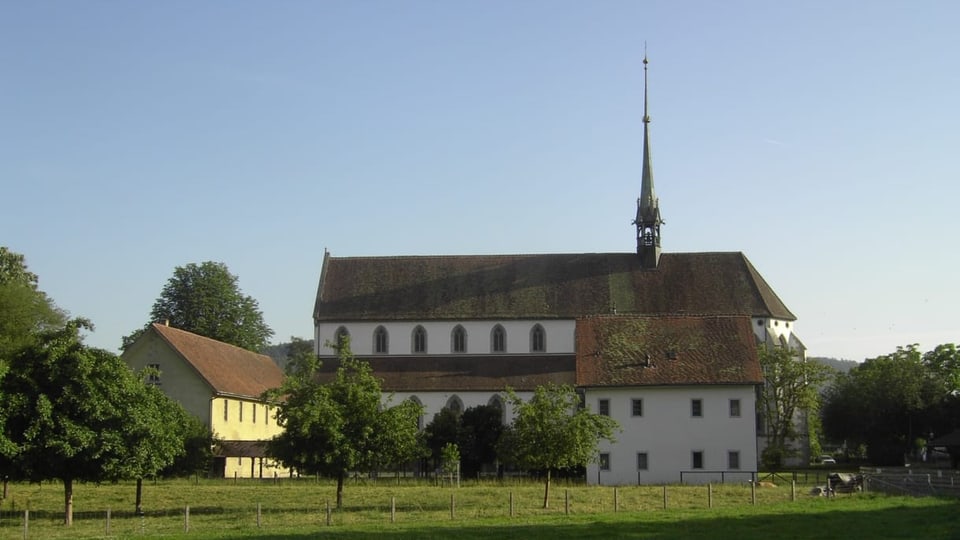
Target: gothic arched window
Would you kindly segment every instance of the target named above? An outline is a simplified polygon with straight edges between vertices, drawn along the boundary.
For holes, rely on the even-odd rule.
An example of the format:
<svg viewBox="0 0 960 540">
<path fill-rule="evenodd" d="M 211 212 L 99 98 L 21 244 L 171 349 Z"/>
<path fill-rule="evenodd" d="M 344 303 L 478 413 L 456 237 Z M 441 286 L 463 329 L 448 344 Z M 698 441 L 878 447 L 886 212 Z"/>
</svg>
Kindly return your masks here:
<svg viewBox="0 0 960 540">
<path fill-rule="evenodd" d="M 502 353 L 506 352 L 506 334 L 505 330 L 501 325 L 497 324 L 494 327 L 491 333 L 491 352 L 498 353 Z"/>
<path fill-rule="evenodd" d="M 412 335 L 412 353 L 426 353 L 427 349 L 427 336 L 426 331 L 423 326 L 418 325 L 414 329 Z"/>
<path fill-rule="evenodd" d="M 344 326 L 340 326 L 335 333 L 335 337 L 334 344 L 337 349 L 349 344 L 349 339 L 350 335 L 348 330 Z"/>
<path fill-rule="evenodd" d="M 374 332 L 374 352 L 380 354 L 384 354 L 388 353 L 388 333 L 384 326 L 378 326 Z"/>
<path fill-rule="evenodd" d="M 457 325 L 453 330 L 451 336 L 451 351 L 455 353 L 465 353 L 467 349 L 467 336 L 466 331 L 461 325 Z"/>
<path fill-rule="evenodd" d="M 539 324 L 535 324 L 531 331 L 531 346 L 530 348 L 532 352 L 546 352 L 545 337 L 545 329 Z"/>
</svg>

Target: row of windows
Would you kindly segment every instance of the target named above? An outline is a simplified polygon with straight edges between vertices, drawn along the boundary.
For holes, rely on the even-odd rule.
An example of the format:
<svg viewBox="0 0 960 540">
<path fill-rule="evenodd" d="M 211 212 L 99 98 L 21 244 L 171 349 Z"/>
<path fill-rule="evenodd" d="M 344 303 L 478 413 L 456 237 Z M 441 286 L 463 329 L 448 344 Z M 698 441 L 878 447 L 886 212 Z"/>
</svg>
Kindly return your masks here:
<svg viewBox="0 0 960 540">
<path fill-rule="evenodd" d="M 634 417 L 643 417 L 643 398 L 632 398 L 630 404 L 630 414 Z M 703 417 L 704 411 L 703 400 L 699 398 L 695 398 L 691 400 L 691 416 L 698 418 Z M 740 399 L 730 399 L 728 412 L 730 417 L 741 417 L 741 403 Z M 598 414 L 606 416 L 610 416 L 610 399 L 604 398 L 598 400 Z"/>
<path fill-rule="evenodd" d="M 467 349 L 467 342 L 468 336 L 465 328 L 461 325 L 456 325 L 450 333 L 450 353 L 465 353 Z M 490 333 L 490 353 L 505 353 L 507 349 L 507 332 L 500 324 L 494 326 Z M 529 352 L 546 352 L 546 337 L 544 328 L 539 324 L 535 324 L 529 333 Z M 427 331 L 423 326 L 418 325 L 413 329 L 411 337 L 411 353 L 418 354 L 426 353 L 428 349 Z M 373 352 L 377 354 L 389 354 L 390 350 L 389 334 L 384 326 L 378 326 L 373 333 Z M 338 345 L 343 344 L 350 335 L 348 330 L 341 326 L 336 333 L 336 341 Z"/>
<path fill-rule="evenodd" d="M 705 452 L 701 450 L 695 450 L 691 452 L 691 459 L 690 464 L 692 470 L 703 470 L 705 467 Z M 727 470 L 740 470 L 740 451 L 727 451 Z M 636 466 L 638 471 L 644 471 L 649 470 L 650 466 L 649 454 L 646 452 L 638 452 L 636 455 Z M 599 456 L 599 467 L 601 471 L 610 471 L 612 466 L 611 453 L 601 453 Z"/>
<path fill-rule="evenodd" d="M 257 411 L 259 407 L 257 403 L 250 403 L 248 417 L 247 421 L 251 423 L 257 423 L 258 413 Z M 245 403 L 242 401 L 237 401 L 237 406 L 238 422 L 243 423 L 245 420 Z M 225 422 L 229 421 L 230 413 L 230 400 L 224 400 L 223 413 L 223 421 Z M 270 408 L 268 405 L 263 405 L 264 412 L 261 414 L 264 424 L 268 424 Z"/>
</svg>

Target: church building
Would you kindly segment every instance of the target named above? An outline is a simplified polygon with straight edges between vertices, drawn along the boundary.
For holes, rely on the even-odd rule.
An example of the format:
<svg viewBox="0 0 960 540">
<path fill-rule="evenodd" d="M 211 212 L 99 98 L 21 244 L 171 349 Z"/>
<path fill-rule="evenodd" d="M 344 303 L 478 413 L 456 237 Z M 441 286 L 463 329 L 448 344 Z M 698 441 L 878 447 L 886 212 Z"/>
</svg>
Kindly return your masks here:
<svg viewBox="0 0 960 540">
<path fill-rule="evenodd" d="M 443 408 L 459 409 L 490 404 L 506 408 L 503 391 L 508 387 L 527 399 L 536 387 L 550 382 L 575 386 L 590 410 L 613 417 L 622 428 L 615 442 L 602 445 L 599 462 L 587 467 L 587 482 L 613 485 L 748 480 L 756 473 L 760 446 L 756 408 L 757 389 L 764 383 L 756 351 L 759 343 L 771 342 L 799 346 L 792 329 L 796 318 L 742 252 L 701 253 L 661 253 L 661 214 L 652 174 L 645 80 L 643 159 L 640 192 L 635 219 L 636 250 L 620 253 L 524 254 L 437 256 L 324 257 L 314 311 L 316 353 L 330 361 L 337 354 L 329 345 L 348 335 L 353 353 L 370 364 L 394 400 L 411 399 L 425 406 L 424 424 Z"/>
</svg>

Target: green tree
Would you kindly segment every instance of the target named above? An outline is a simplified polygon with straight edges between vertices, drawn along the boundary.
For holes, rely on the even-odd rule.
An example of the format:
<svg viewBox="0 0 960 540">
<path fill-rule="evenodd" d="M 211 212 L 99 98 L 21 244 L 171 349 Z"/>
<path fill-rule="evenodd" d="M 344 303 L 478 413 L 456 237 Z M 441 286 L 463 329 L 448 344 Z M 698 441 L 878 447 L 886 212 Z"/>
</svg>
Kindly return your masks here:
<svg viewBox="0 0 960 540">
<path fill-rule="evenodd" d="M 934 428 L 931 408 L 943 402 L 945 388 L 915 344 L 905 347 L 898 347 L 896 352 L 867 360 L 845 375 L 841 375 L 827 391 L 822 416 L 825 433 L 836 440 L 846 440 L 848 447 L 866 446 L 868 459 L 875 465 L 903 465 L 905 455 L 913 451 L 915 438 L 927 436 Z"/>
<path fill-rule="evenodd" d="M 416 423 L 422 411 L 420 406 L 408 400 L 392 407 L 382 406 L 381 389 L 368 364 L 355 359 L 350 352 L 348 343 L 344 343 L 338 350 L 338 368 L 332 381 L 323 384 L 317 380 L 320 361 L 315 355 L 303 355 L 288 365 L 289 370 L 281 387 L 267 394 L 266 398 L 281 401 L 276 418 L 285 431 L 268 442 L 268 453 L 285 465 L 306 474 L 322 474 L 337 478 L 336 505 L 342 507 L 343 482 L 349 471 L 365 472 L 400 464 L 423 454 Z"/>
<path fill-rule="evenodd" d="M 461 457 L 458 446 L 453 443 L 446 443 L 441 451 L 441 457 L 442 471 L 450 480 L 452 486 L 453 484 L 453 476 L 459 472 Z"/>
<path fill-rule="evenodd" d="M 0 284 L 10 282 L 18 282 L 36 287 L 38 282 L 38 276 L 27 269 L 24 255 L 9 250 L 6 246 L 0 246 Z"/>
<path fill-rule="evenodd" d="M 803 415 L 816 420 L 805 424 L 814 432 L 808 432 L 811 441 L 818 441 L 819 435 L 815 430 L 819 424 L 820 394 L 818 389 L 833 376 L 834 371 L 822 363 L 798 358 L 795 351 L 781 346 L 769 347 L 761 345 L 758 351 L 760 364 L 765 381 L 757 400 L 757 413 L 763 419 L 767 442 L 761 458 L 766 467 L 776 469 L 782 466 L 785 459 L 799 454 L 794 444 L 801 434 L 797 428 L 798 416 Z"/>
<path fill-rule="evenodd" d="M 210 471 L 214 457 L 213 449 L 217 442 L 210 428 L 197 417 L 187 413 L 182 420 L 180 432 L 184 447 L 184 453 L 175 459 L 172 464 L 165 467 L 160 474 L 165 477 L 179 477 L 190 476 Z"/>
<path fill-rule="evenodd" d="M 266 347 L 273 332 L 265 322 L 256 300 L 242 293 L 238 285 L 238 278 L 230 272 L 225 264 L 210 261 L 199 264 L 191 263 L 175 269 L 152 308 L 150 315 L 152 322 L 169 321 L 170 326 L 253 351 L 259 351 Z M 123 338 L 123 349 L 129 347 L 149 327 L 149 323 Z"/>
<path fill-rule="evenodd" d="M 460 441 L 461 423 L 460 424 L 461 414 L 449 408 L 444 408 L 434 414 L 433 419 L 425 426 L 423 435 L 431 462 L 431 466 L 435 469 L 442 467 L 442 450 L 448 444 L 456 444 Z"/>
<path fill-rule="evenodd" d="M 14 356 L 7 374 L 0 383 L 5 399 L 2 406 L 3 430 L 15 449 L 14 460 L 19 470 L 30 480 L 61 479 L 64 486 L 64 523 L 71 526 L 73 515 L 73 481 L 101 481 L 148 470 L 159 464 L 142 455 L 158 449 L 142 437 L 154 437 L 162 430 L 175 430 L 176 426 L 147 426 L 151 419 L 140 405 L 153 405 L 145 386 L 117 356 L 106 351 L 85 346 L 79 333 L 81 328 L 92 329 L 88 321 L 77 319 L 69 322 L 62 328 L 43 332 L 32 344 Z M 163 421 L 159 416 L 152 420 Z"/>
<path fill-rule="evenodd" d="M 12 252 L 7 248 L 0 245 L 0 377 L 13 354 L 25 347 L 42 331 L 61 326 L 66 322 L 66 315 L 58 308 L 48 296 L 37 288 L 38 280 L 36 275 L 28 270 L 23 255 Z"/>
<path fill-rule="evenodd" d="M 552 470 L 584 465 L 599 460 L 598 444 L 601 440 L 614 441 L 614 432 L 619 430 L 618 424 L 609 417 L 596 414 L 581 406 L 581 401 L 575 390 L 567 385 L 551 385 L 537 387 L 530 401 L 524 401 L 511 389 L 507 389 L 507 397 L 512 406 L 515 417 L 511 425 L 505 429 L 500 441 L 499 451 L 504 461 L 529 469 L 541 469 L 546 471 L 543 509 L 549 507 L 549 495 Z"/>
<path fill-rule="evenodd" d="M 495 463 L 497 456 L 497 444 L 504 428 L 503 423 L 503 411 L 498 407 L 487 405 L 466 408 L 460 418 L 460 430 L 458 438 L 458 443 L 462 456 L 462 467 L 461 472 L 464 477 L 473 477 L 481 471 L 484 465 Z"/>
</svg>

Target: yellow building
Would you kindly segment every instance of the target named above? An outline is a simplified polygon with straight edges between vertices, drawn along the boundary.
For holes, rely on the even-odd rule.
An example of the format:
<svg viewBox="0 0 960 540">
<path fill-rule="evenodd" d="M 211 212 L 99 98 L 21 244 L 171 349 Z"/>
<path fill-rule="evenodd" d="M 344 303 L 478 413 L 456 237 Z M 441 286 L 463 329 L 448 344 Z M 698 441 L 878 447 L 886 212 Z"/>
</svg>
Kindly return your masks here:
<svg viewBox="0 0 960 540">
<path fill-rule="evenodd" d="M 215 447 L 214 476 L 249 478 L 271 478 L 277 475 L 285 475 L 289 472 L 265 456 L 265 442 L 282 431 L 276 420 L 274 407 L 261 401 L 260 396 L 264 391 L 281 386 L 283 373 L 270 357 L 185 331 L 153 323 L 137 341 L 126 350 L 122 356 L 126 363 L 137 371 L 150 366 L 160 372 L 148 380 L 210 427 L 219 444 Z"/>
</svg>

